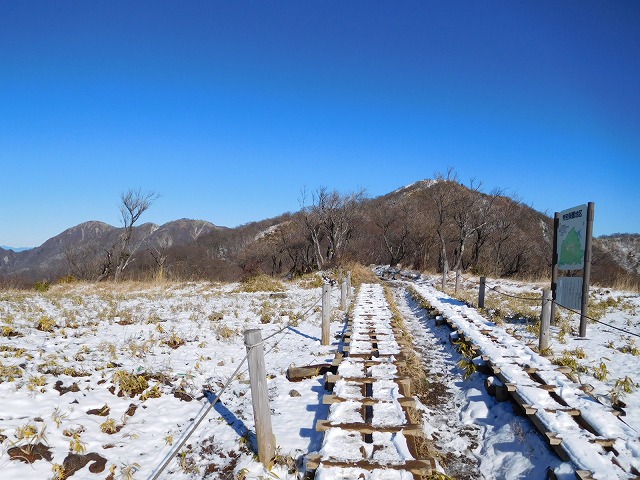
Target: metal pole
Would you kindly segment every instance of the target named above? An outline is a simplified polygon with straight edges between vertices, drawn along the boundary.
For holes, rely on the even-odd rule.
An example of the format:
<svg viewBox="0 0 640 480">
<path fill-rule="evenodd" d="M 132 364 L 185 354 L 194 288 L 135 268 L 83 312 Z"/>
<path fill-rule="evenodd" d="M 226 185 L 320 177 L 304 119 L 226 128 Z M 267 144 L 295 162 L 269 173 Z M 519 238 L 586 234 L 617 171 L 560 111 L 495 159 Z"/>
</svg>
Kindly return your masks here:
<svg viewBox="0 0 640 480">
<path fill-rule="evenodd" d="M 460 284 L 460 271 L 458 270 L 456 270 L 455 287 L 455 291 L 457 294 Z"/>
<path fill-rule="evenodd" d="M 275 455 L 275 439 L 272 429 L 271 416 L 269 404 L 266 371 L 265 367 L 264 352 L 261 333 L 259 329 L 252 329 L 245 331 L 244 340 L 248 355 L 248 361 L 250 381 L 254 418 L 258 448 L 258 456 L 260 461 L 265 467 L 270 468 L 273 459 Z"/>
<path fill-rule="evenodd" d="M 581 313 L 579 335 L 581 337 L 586 337 L 587 315 L 588 311 L 589 295 L 589 286 L 591 270 L 592 252 L 592 239 L 594 215 L 594 202 L 589 202 L 587 208 L 587 219 L 584 260 L 582 292 Z"/>
<path fill-rule="evenodd" d="M 480 277 L 480 281 L 478 301 L 478 308 L 484 308 L 485 306 L 485 297 L 486 281 L 486 277 L 482 276 L 484 277 Z"/>
<path fill-rule="evenodd" d="M 551 290 L 545 289 L 544 288 L 542 298 L 542 308 L 540 328 L 539 347 L 539 351 L 541 352 L 547 349 L 549 345 L 549 330 L 551 317 L 552 295 Z"/>
<path fill-rule="evenodd" d="M 347 283 L 346 279 L 343 279 L 341 283 L 341 308 L 343 311 L 346 310 L 347 306 Z"/>
<path fill-rule="evenodd" d="M 348 298 L 351 298 L 352 294 L 352 284 L 351 271 L 347 271 L 347 290 Z"/>
</svg>

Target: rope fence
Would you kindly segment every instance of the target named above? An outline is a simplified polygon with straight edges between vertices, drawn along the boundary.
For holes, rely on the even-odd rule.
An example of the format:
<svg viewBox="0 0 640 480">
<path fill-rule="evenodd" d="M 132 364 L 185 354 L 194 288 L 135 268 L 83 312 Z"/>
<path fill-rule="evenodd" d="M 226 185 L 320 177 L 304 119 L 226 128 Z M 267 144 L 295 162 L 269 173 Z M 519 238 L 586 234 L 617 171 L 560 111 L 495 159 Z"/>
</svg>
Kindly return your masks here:
<svg viewBox="0 0 640 480">
<path fill-rule="evenodd" d="M 620 331 L 626 334 L 640 338 L 640 334 L 635 333 L 615 326 L 601 321 L 585 315 L 584 317 L 589 320 L 606 326 L 613 329 Z M 576 314 L 581 315 L 581 312 L 562 305 L 555 301 L 553 301 L 554 304 L 564 309 Z"/>
<path fill-rule="evenodd" d="M 249 357 L 252 350 L 260 346 L 266 345 L 266 341 L 284 332 L 284 334 L 263 354 L 266 356 L 290 333 L 289 329 L 293 326 L 294 320 L 290 320 L 280 329 L 264 338 L 259 342 L 247 347 L 247 352 L 234 371 L 223 386 L 218 394 L 210 400 L 207 396 L 208 402 L 201 409 L 188 427 L 181 436 L 178 442 L 164 458 L 158 467 L 153 470 L 147 480 L 157 480 L 171 462 L 178 454 L 187 441 L 196 430 L 211 410 L 220 399 L 222 395 L 237 377 L 242 367 Z M 309 314 L 321 301 L 322 297 L 320 297 L 300 315 L 302 320 L 309 318 Z"/>
<path fill-rule="evenodd" d="M 526 301 L 539 302 L 540 300 L 536 298 L 526 297 L 519 296 L 503 292 L 497 289 L 497 286 L 490 286 L 485 283 L 486 288 L 506 297 Z M 464 277 L 462 274 L 460 277 L 463 281 L 475 284 L 480 286 L 480 283 L 471 278 Z"/>
<path fill-rule="evenodd" d="M 506 297 L 526 301 L 539 302 L 542 300 L 538 298 L 525 297 L 509 294 L 501 291 L 497 289 L 497 286 L 490 286 L 485 283 L 485 288 L 486 288 Z M 608 327 L 629 335 L 640 338 L 640 334 L 635 333 L 627 330 L 593 318 L 585 315 L 585 318 L 591 321 Z M 572 309 L 560 304 L 554 300 L 553 303 L 557 306 L 576 314 L 581 315 L 579 311 Z M 482 284 L 473 279 L 460 275 L 460 277 L 463 281 L 475 284 L 479 286 Z"/>
</svg>

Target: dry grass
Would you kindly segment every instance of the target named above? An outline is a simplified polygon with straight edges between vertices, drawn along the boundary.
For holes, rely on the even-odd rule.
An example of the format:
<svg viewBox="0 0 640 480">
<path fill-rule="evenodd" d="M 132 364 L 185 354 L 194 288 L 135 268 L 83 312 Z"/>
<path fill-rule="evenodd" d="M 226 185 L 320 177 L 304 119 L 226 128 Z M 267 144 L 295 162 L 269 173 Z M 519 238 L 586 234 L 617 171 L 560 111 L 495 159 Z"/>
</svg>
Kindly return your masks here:
<svg viewBox="0 0 640 480">
<path fill-rule="evenodd" d="M 423 363 L 421 358 L 412 347 L 405 350 L 405 365 L 399 368 L 400 375 L 411 378 L 411 395 L 419 397 L 426 395 L 429 390 L 429 383 L 423 367 Z M 387 301 L 392 314 L 392 319 L 396 325 L 402 332 L 403 337 L 410 345 L 414 344 L 413 338 L 406 327 L 403 317 L 399 310 L 392 293 L 388 285 L 384 285 L 385 298 Z M 415 440 L 416 457 L 425 459 L 439 456 L 431 443 L 425 437 L 416 437 Z M 421 412 L 414 408 L 409 408 L 407 411 L 408 420 L 412 423 L 423 425 L 423 418 Z"/>
<path fill-rule="evenodd" d="M 258 292 L 284 292 L 284 287 L 282 282 L 265 274 L 251 277 L 243 282 L 238 289 L 239 292 L 253 293 Z"/>
<path fill-rule="evenodd" d="M 604 286 L 611 288 L 615 290 L 619 290 L 631 292 L 636 293 L 640 293 L 640 279 L 636 276 L 630 275 L 620 276 L 616 277 L 614 281 L 609 285 Z"/>
<path fill-rule="evenodd" d="M 371 269 L 362 265 L 358 263 L 349 263 L 343 266 L 343 272 L 351 271 L 351 280 L 352 286 L 358 287 L 363 283 L 379 283 L 379 279 Z"/>
<path fill-rule="evenodd" d="M 295 279 L 294 283 L 301 287 L 307 289 L 320 288 L 324 285 L 324 281 L 320 274 L 316 272 L 312 273 L 309 273 Z"/>
</svg>

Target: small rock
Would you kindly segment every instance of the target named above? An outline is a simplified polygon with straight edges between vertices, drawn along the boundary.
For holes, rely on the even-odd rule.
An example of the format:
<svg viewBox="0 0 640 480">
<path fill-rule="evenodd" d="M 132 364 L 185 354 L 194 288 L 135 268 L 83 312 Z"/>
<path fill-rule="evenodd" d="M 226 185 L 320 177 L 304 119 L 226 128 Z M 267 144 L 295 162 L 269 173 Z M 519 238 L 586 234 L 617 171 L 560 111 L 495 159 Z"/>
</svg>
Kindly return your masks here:
<svg viewBox="0 0 640 480">
<path fill-rule="evenodd" d="M 297 390 L 293 389 L 289 392 L 289 396 L 292 397 L 300 397 L 301 395 Z"/>
</svg>

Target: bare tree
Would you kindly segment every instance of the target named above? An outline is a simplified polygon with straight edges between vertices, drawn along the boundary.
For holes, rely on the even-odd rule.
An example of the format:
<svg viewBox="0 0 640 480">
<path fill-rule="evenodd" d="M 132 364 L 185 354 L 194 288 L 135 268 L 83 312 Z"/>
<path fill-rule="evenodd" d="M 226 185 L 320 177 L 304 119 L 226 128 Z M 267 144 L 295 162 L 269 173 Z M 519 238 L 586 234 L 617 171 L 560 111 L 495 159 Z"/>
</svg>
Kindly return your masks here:
<svg viewBox="0 0 640 480">
<path fill-rule="evenodd" d="M 134 258 L 133 256 L 139 245 L 132 245 L 134 226 L 141 216 L 152 204 L 160 196 L 153 191 L 147 192 L 143 192 L 139 189 L 136 190 L 129 190 L 121 194 L 121 202 L 120 206 L 121 220 L 123 224 L 123 230 L 117 248 L 116 264 L 114 274 L 115 281 L 119 281 L 124 271 Z"/>
<path fill-rule="evenodd" d="M 492 193 L 488 195 L 481 192 L 481 184 L 472 179 L 469 187 L 457 189 L 452 207 L 452 217 L 456 232 L 456 245 L 454 270 L 459 274 L 462 270 L 466 246 L 469 238 L 475 235 L 490 223 L 493 218 L 492 215 L 496 199 L 500 196 L 502 192 L 496 188 Z"/>
<path fill-rule="evenodd" d="M 334 190 L 330 192 L 326 187 L 322 187 L 312 194 L 312 205 L 305 205 L 306 197 L 306 192 L 303 190 L 301 202 L 302 206 L 301 213 L 302 222 L 313 246 L 318 268 L 322 269 L 327 264 L 332 261 L 339 261 L 346 246 L 353 234 L 355 225 L 361 202 L 364 197 L 364 191 L 343 195 Z"/>
<path fill-rule="evenodd" d="M 399 263 L 404 258 L 407 253 L 409 234 L 409 212 L 407 203 L 398 199 L 394 199 L 384 203 L 380 201 L 374 203 L 372 211 L 373 220 L 375 224 L 381 231 L 385 249 L 388 254 L 389 264 L 393 266 Z"/>
<path fill-rule="evenodd" d="M 149 245 L 148 250 L 155 263 L 155 274 L 154 276 L 156 281 L 162 281 L 165 279 L 166 271 L 166 263 L 168 256 L 168 251 L 169 245 L 165 243 L 161 243 L 158 245 Z"/>
<path fill-rule="evenodd" d="M 452 208 L 454 203 L 454 190 L 458 184 L 457 179 L 457 175 L 452 167 L 449 167 L 444 174 L 436 173 L 434 177 L 434 182 L 426 191 L 435 215 L 435 226 L 440 245 L 440 266 L 442 270 L 444 279 L 448 275 L 449 269 L 449 264 L 447 250 L 447 230 L 451 223 Z"/>
</svg>

